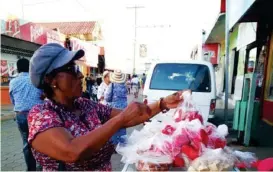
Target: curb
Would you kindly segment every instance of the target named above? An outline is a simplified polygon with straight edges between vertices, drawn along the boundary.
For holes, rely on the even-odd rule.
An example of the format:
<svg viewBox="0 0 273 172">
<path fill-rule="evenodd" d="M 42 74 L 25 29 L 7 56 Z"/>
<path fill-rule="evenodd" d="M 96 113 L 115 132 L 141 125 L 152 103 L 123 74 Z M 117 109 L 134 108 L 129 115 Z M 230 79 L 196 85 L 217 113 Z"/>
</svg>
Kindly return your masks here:
<svg viewBox="0 0 273 172">
<path fill-rule="evenodd" d="M 7 120 L 14 119 L 15 115 L 16 114 L 9 114 L 1 116 L 1 121 L 6 121 Z"/>
</svg>

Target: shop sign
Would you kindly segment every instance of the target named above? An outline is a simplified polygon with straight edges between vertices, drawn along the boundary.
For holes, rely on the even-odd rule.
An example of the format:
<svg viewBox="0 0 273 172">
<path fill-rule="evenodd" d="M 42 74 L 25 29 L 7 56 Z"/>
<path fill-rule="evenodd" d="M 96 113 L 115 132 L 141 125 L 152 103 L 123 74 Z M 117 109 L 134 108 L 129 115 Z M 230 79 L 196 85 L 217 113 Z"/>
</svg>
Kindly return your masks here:
<svg viewBox="0 0 273 172">
<path fill-rule="evenodd" d="M 11 17 L 8 17 L 7 20 L 1 20 L 1 26 L 2 24 L 1 30 L 1 34 L 9 35 L 9 36 L 18 38 L 27 41 L 43 45 L 43 44 L 50 43 L 60 43 L 62 46 L 66 36 L 58 32 L 47 28 L 43 28 L 42 26 L 37 25 L 34 23 L 23 20 L 20 19 L 14 16 Z"/>
<path fill-rule="evenodd" d="M 239 24 L 237 40 L 237 49 L 241 49 L 241 48 L 246 46 L 251 43 L 255 41 L 256 39 L 257 23 L 255 22 L 250 22 L 248 23 L 241 23 Z"/>
<path fill-rule="evenodd" d="M 20 27 L 22 38 L 23 39 L 27 41 L 28 41 L 43 45 L 43 44 L 52 43 L 58 43 L 62 45 L 63 45 L 65 37 L 63 34 L 59 33 L 56 31 L 50 29 L 44 28 L 40 26 L 33 23 L 27 23 L 21 26 Z"/>
<path fill-rule="evenodd" d="M 76 51 L 81 49 L 85 51 L 85 56 L 80 60 L 86 62 L 87 64 L 88 65 L 92 67 L 97 67 L 98 61 L 98 55 L 100 52 L 100 47 L 94 45 L 90 42 L 83 41 L 75 38 L 71 38 L 70 40 L 72 48 L 72 51 Z"/>
<path fill-rule="evenodd" d="M 218 64 L 219 50 L 219 44 L 204 44 L 203 47 L 203 56 L 204 60 L 211 62 L 213 64 Z"/>
<path fill-rule="evenodd" d="M 221 0 L 221 2 L 220 13 L 225 13 L 226 11 L 226 0 Z"/>
<path fill-rule="evenodd" d="M 231 29 L 239 20 L 246 12 L 256 0 L 230 0 L 228 1 L 229 9 L 228 7 L 229 23 L 229 29 Z"/>
<path fill-rule="evenodd" d="M 17 70 L 15 62 L 9 62 L 6 60 L 1 60 L 1 86 L 7 86 L 9 85 L 9 81 L 13 78 L 17 76 L 18 73 Z"/>
</svg>

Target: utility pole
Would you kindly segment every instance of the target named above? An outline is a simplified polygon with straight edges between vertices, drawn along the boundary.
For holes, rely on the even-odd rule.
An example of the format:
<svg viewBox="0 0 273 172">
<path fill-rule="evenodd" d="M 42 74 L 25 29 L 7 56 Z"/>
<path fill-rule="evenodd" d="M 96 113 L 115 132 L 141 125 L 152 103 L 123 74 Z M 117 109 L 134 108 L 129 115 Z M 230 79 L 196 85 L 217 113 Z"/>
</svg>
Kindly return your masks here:
<svg viewBox="0 0 273 172">
<path fill-rule="evenodd" d="M 228 112 L 228 108 L 229 90 L 229 40 L 229 10 L 229 0 L 226 0 L 225 24 L 225 107 L 224 112 L 225 124 L 227 124 Z"/>
<path fill-rule="evenodd" d="M 144 6 L 138 6 L 136 5 L 132 7 L 126 7 L 129 9 L 134 9 L 135 11 L 135 23 L 134 30 L 135 28 L 134 33 L 135 33 L 134 36 L 134 49 L 133 64 L 133 74 L 135 74 L 136 70 L 136 65 L 135 67 L 136 59 L 136 54 L 137 38 L 137 10 L 141 8 L 144 8 Z"/>
</svg>

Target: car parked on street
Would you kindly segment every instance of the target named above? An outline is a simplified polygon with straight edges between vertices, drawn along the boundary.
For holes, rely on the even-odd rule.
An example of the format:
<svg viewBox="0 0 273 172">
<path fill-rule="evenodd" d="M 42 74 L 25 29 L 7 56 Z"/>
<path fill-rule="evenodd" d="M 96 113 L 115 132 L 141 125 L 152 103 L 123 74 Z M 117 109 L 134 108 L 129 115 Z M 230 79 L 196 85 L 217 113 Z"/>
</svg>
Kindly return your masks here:
<svg viewBox="0 0 273 172">
<path fill-rule="evenodd" d="M 158 62 L 152 65 L 147 75 L 146 81 L 143 92 L 143 99 L 144 103 L 151 103 L 161 98 L 180 90 L 188 89 L 192 90 L 192 98 L 197 108 L 203 116 L 204 120 L 208 120 L 208 118 L 212 118 L 214 116 L 216 103 L 216 92 L 215 75 L 213 67 L 211 63 L 204 61 L 195 61 L 178 61 Z M 155 115 L 154 119 L 161 120 L 164 114 L 160 114 L 156 116 Z M 171 110 L 168 114 L 173 114 L 175 110 Z"/>
</svg>

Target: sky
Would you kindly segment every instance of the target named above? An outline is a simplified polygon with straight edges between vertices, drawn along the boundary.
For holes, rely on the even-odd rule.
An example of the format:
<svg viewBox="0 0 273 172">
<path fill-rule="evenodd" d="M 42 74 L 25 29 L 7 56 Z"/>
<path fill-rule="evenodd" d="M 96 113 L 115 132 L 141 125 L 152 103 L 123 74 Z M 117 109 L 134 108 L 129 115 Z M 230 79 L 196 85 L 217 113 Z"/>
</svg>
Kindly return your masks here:
<svg viewBox="0 0 273 172">
<path fill-rule="evenodd" d="M 120 62 L 126 63 L 122 69 L 126 71 L 132 69 L 132 64 L 134 45 L 134 27 L 135 11 L 131 7 L 135 5 L 143 7 L 137 10 L 137 26 L 169 25 L 172 27 L 156 28 L 137 28 L 137 44 L 146 44 L 148 53 L 147 58 L 152 59 L 168 60 L 172 59 L 176 60 L 189 59 L 190 53 L 195 44 L 201 41 L 201 33 L 202 29 L 209 31 L 215 21 L 220 8 L 220 0 L 113 0 L 22 0 L 6 0 L 1 2 L 0 7 L 0 18 L 5 19 L 10 14 L 35 22 L 48 22 L 71 21 L 99 21 L 102 25 L 103 33 L 105 40 L 106 59 L 112 68 L 120 68 Z M 137 57 L 137 66 L 141 66 L 142 60 Z"/>
</svg>

